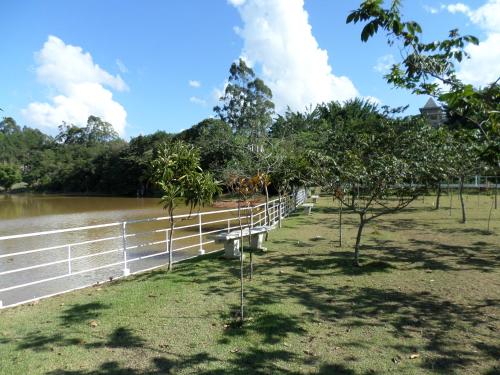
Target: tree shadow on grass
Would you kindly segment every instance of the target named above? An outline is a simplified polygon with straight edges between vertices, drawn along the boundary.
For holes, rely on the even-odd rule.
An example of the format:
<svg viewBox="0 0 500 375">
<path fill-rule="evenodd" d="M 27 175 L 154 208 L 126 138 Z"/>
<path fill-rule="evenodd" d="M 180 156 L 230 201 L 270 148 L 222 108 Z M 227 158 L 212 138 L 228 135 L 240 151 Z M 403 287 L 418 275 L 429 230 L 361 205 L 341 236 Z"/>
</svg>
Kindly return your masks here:
<svg viewBox="0 0 500 375">
<path fill-rule="evenodd" d="M 190 369 L 201 364 L 210 362 L 216 360 L 207 353 L 199 353 L 191 356 L 171 355 L 168 357 L 156 357 L 152 359 L 150 368 L 146 370 L 123 366 L 118 361 L 108 361 L 101 364 L 97 370 L 64 370 L 60 369 L 46 373 L 46 375 L 158 375 L 173 374 L 177 373 L 181 370 Z"/>
<path fill-rule="evenodd" d="M 493 236 L 495 232 L 484 230 L 486 229 L 470 228 L 441 228 L 436 230 L 439 232 L 449 234 L 456 234 L 456 233 L 460 234 L 460 233 L 477 235 L 484 236 Z"/>
<path fill-rule="evenodd" d="M 86 348 L 102 348 L 106 347 L 111 348 L 131 348 L 146 347 L 146 341 L 139 336 L 135 335 L 132 330 L 125 327 L 118 327 L 110 334 L 107 340 L 103 341 L 98 341 L 91 343 L 86 343 L 83 338 L 73 337 L 74 333 L 69 333 L 65 336 L 63 333 L 59 333 L 51 335 L 46 335 L 36 331 L 29 333 L 18 343 L 17 350 L 24 350 L 29 349 L 37 352 L 52 351 L 57 347 L 61 348 L 71 346 L 83 346 Z"/>
<path fill-rule="evenodd" d="M 53 350 L 55 346 L 60 347 L 64 347 L 72 345 L 78 345 L 83 342 L 81 339 L 75 338 L 67 338 L 61 333 L 50 335 L 43 335 L 38 331 L 29 333 L 22 338 L 21 342 L 19 342 L 17 346 L 17 350 L 24 350 L 29 349 L 38 352 L 49 351 Z"/>
<path fill-rule="evenodd" d="M 290 334 L 303 334 L 306 332 L 301 326 L 302 320 L 298 317 L 289 316 L 279 313 L 271 313 L 259 309 L 258 303 L 252 305 L 252 311 L 251 315 L 242 326 L 235 316 L 229 317 L 226 313 L 221 318 L 229 322 L 228 327 L 224 332 L 224 336 L 219 343 L 228 344 L 231 338 L 245 336 L 250 332 L 254 332 L 258 334 L 262 337 L 262 342 L 266 344 L 275 344 L 280 342 Z M 238 311 L 235 305 L 232 311 Z"/>
<path fill-rule="evenodd" d="M 104 309 L 109 309 L 111 306 L 98 302 L 90 302 L 92 303 L 81 304 L 77 304 L 73 305 L 65 310 L 62 315 L 61 318 L 63 325 L 68 325 L 85 322 L 91 319 L 95 319 L 100 315 L 100 311 Z"/>
<path fill-rule="evenodd" d="M 97 348 L 101 347 L 118 348 L 133 348 L 146 347 L 146 341 L 141 337 L 135 334 L 131 329 L 124 327 L 118 327 L 110 334 L 107 341 L 96 342 L 91 344 L 86 345 L 87 348 Z"/>
</svg>

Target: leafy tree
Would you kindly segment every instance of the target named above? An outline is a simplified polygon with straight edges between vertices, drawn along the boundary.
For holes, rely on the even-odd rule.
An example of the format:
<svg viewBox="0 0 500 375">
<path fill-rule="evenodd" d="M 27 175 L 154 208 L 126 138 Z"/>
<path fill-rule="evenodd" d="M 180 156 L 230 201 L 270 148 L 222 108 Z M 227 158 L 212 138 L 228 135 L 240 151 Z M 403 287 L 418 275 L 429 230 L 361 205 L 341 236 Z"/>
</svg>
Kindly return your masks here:
<svg viewBox="0 0 500 375">
<path fill-rule="evenodd" d="M 384 0 L 364 0 L 359 7 L 348 15 L 346 22 L 351 23 L 363 22 L 364 26 L 361 33 L 361 40 L 365 42 L 379 31 L 386 32 L 389 45 L 397 45 L 402 57 L 402 61 L 393 65 L 390 73 L 385 76 L 388 83 L 398 87 L 410 89 L 413 93 L 431 95 L 436 97 L 447 106 L 448 113 L 463 125 L 472 124 L 480 131 L 483 145 L 482 156 L 491 166 L 498 169 L 500 165 L 500 129 L 499 125 L 500 115 L 500 89 L 497 80 L 484 88 L 476 88 L 469 84 L 463 83 L 457 76 L 455 66 L 465 58 L 469 57 L 466 50 L 467 44 L 478 44 L 478 39 L 471 35 L 462 36 L 457 29 L 451 30 L 446 40 L 427 42 L 422 42 L 422 28 L 417 22 L 403 20 L 401 14 L 401 0 L 392 0 L 389 8 L 383 8 Z"/>
<path fill-rule="evenodd" d="M 239 151 L 236 144 L 236 139 L 229 124 L 219 119 L 214 119 L 210 118 L 204 120 L 188 129 L 183 131 L 175 136 L 175 139 L 179 139 L 189 143 L 199 148 L 200 152 L 200 164 L 203 169 L 212 171 L 217 178 L 221 179 L 224 168 L 230 161 L 236 158 Z"/>
<path fill-rule="evenodd" d="M 461 222 L 465 224 L 466 222 L 466 209 L 463 194 L 465 178 L 474 173 L 478 173 L 481 171 L 480 148 L 478 140 L 478 135 L 476 131 L 471 131 L 461 130 L 453 132 L 451 142 L 452 156 L 452 160 L 449 166 L 449 173 L 451 176 L 459 179 L 459 194 L 461 205 L 462 218 Z"/>
<path fill-rule="evenodd" d="M 240 321 L 242 325 L 244 322 L 244 256 L 243 231 L 243 223 L 241 211 L 241 204 L 244 203 L 246 207 L 246 222 L 250 231 L 250 219 L 249 217 L 251 210 L 249 198 L 251 197 L 261 190 L 262 183 L 259 176 L 244 176 L 234 171 L 232 173 L 228 174 L 226 184 L 232 192 L 238 195 L 238 216 L 241 242 L 240 251 Z M 252 278 L 253 270 L 253 251 L 249 245 L 250 255 L 250 279 Z M 248 239 L 250 245 L 251 238 L 249 234 Z"/>
<path fill-rule="evenodd" d="M 221 106 L 214 107 L 214 110 L 221 120 L 229 124 L 234 132 L 247 138 L 250 142 L 251 147 L 260 147 L 260 140 L 266 136 L 271 125 L 274 108 L 274 104 L 272 101 L 272 92 L 261 79 L 255 77 L 254 71 L 246 64 L 244 60 L 240 59 L 238 63 L 233 63 L 230 68 L 230 73 L 224 95 L 220 99 L 222 102 Z"/>
<path fill-rule="evenodd" d="M 323 152 L 308 152 L 309 164 L 313 166 L 310 179 L 321 186 L 322 190 L 331 192 L 346 207 L 359 215 L 359 221 L 354 252 L 354 264 L 359 267 L 359 255 L 362 235 L 365 225 L 378 217 L 396 212 L 405 208 L 423 192 L 431 182 L 429 167 L 432 155 L 427 152 L 429 139 L 423 123 L 412 119 L 395 120 L 379 114 L 374 107 L 369 112 L 375 112 L 370 116 L 357 116 L 332 123 L 332 129 L 324 136 L 328 139 Z M 356 103 L 351 102 L 344 106 L 362 106 L 360 102 Z"/>
<path fill-rule="evenodd" d="M 16 121 L 11 117 L 4 117 L 2 121 L 0 123 L 0 131 L 1 133 L 6 135 L 10 135 L 21 132 L 21 128 L 17 125 Z"/>
<path fill-rule="evenodd" d="M 119 140 L 119 136 L 110 123 L 106 122 L 95 116 L 89 116 L 86 127 L 78 127 L 72 124 L 69 125 L 64 122 L 59 127 L 59 133 L 56 138 L 56 141 L 65 144 L 70 144 L 93 145 L 99 143 L 105 143 Z"/>
<path fill-rule="evenodd" d="M 0 185 L 8 192 L 12 186 L 16 183 L 21 182 L 21 173 L 20 169 L 16 165 L 10 164 L 0 164 Z"/>
<path fill-rule="evenodd" d="M 126 171 L 127 180 L 127 185 L 139 196 L 143 196 L 150 188 L 150 182 L 152 178 L 152 169 L 151 167 L 155 151 L 164 144 L 172 141 L 174 136 L 163 131 L 158 131 L 149 135 L 140 135 L 131 139 L 127 148 L 123 150 L 120 156 L 121 163 Z"/>
<path fill-rule="evenodd" d="M 168 269 L 172 270 L 172 254 L 173 250 L 172 243 L 174 227 L 174 212 L 179 200 L 184 199 L 186 204 L 189 204 L 193 208 L 200 205 L 211 203 L 214 197 L 219 191 L 218 185 L 209 172 L 203 172 L 199 165 L 200 162 L 199 151 L 192 146 L 181 141 L 176 141 L 169 143 L 164 143 L 158 150 L 152 162 L 153 176 L 154 181 L 160 188 L 162 192 L 161 203 L 168 212 L 170 227 L 168 239 L 169 257 Z"/>
</svg>

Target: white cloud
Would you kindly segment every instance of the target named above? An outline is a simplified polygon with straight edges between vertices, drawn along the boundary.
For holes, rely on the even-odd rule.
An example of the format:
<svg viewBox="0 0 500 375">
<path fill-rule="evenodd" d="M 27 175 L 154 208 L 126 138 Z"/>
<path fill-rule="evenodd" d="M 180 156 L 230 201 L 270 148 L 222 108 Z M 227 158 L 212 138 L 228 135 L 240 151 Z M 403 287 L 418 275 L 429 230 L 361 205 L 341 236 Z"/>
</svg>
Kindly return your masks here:
<svg viewBox="0 0 500 375">
<path fill-rule="evenodd" d="M 423 5 L 424 10 L 429 13 L 433 14 L 437 14 L 440 11 L 439 8 L 438 8 L 431 6 L 427 5 Z"/>
<path fill-rule="evenodd" d="M 124 64 L 122 60 L 118 59 L 116 59 L 116 64 L 121 73 L 128 73 L 128 69 L 126 65 Z"/>
<path fill-rule="evenodd" d="M 189 100 L 190 102 L 198 105 L 205 106 L 207 104 L 205 100 L 195 96 L 193 96 L 189 98 Z"/>
<path fill-rule="evenodd" d="M 240 6 L 244 4 L 246 0 L 228 0 L 228 2 L 232 5 L 238 7 L 236 6 Z"/>
<path fill-rule="evenodd" d="M 373 68 L 377 72 L 385 74 L 389 72 L 392 66 L 396 62 L 394 56 L 391 54 L 387 54 L 389 55 L 385 55 L 378 58 L 376 64 Z"/>
<path fill-rule="evenodd" d="M 277 0 L 273 1 L 263 0 L 230 0 L 231 4 L 237 8 L 243 21 L 243 27 L 238 29 L 238 34 L 244 39 L 244 47 L 242 54 L 250 63 L 260 64 L 263 79 L 273 92 L 273 98 L 277 111 L 282 111 L 288 105 L 294 110 L 302 110 L 311 104 L 315 104 L 332 100 L 344 100 L 357 96 L 358 91 L 348 77 L 334 75 L 328 61 L 327 51 L 321 49 L 312 33 L 312 29 L 309 23 L 303 0 Z"/>
<path fill-rule="evenodd" d="M 481 41 L 478 46 L 470 45 L 466 46 L 466 51 L 470 54 L 471 58 L 463 61 L 460 65 L 457 73 L 459 77 L 465 82 L 480 86 L 486 85 L 497 79 L 500 75 L 500 0 L 488 0 L 484 5 L 476 9 L 472 9 L 468 6 L 462 3 L 458 3 L 447 5 L 446 8 L 450 13 L 464 13 L 470 20 L 470 21 L 485 31 L 486 35 L 485 39 Z"/>
<path fill-rule="evenodd" d="M 468 83 L 478 86 L 484 86 L 495 81 L 500 75 L 500 33 L 492 33 L 483 41 L 478 45 L 469 45 L 466 49 L 471 56 L 471 58 L 467 59 L 462 62 L 458 71 L 459 78 Z"/>
<path fill-rule="evenodd" d="M 383 103 L 382 102 L 379 98 L 372 96 L 364 96 L 364 99 L 375 105 L 379 106 Z"/>
<path fill-rule="evenodd" d="M 470 12 L 470 8 L 466 5 L 462 3 L 456 3 L 454 4 L 450 4 L 446 6 L 446 8 L 449 12 L 454 14 L 456 13 L 460 13 L 469 14 Z"/>
<path fill-rule="evenodd" d="M 127 114 L 123 106 L 114 100 L 112 92 L 104 86 L 119 91 L 127 91 L 128 87 L 119 75 L 113 76 L 94 63 L 91 54 L 83 52 L 81 47 L 66 44 L 60 39 L 54 36 L 49 36 L 43 47 L 35 56 L 37 64 L 36 72 L 39 82 L 48 86 L 56 93 L 51 99 L 50 103 L 32 102 L 22 112 L 31 125 L 52 128 L 56 127 L 64 121 L 79 126 L 85 125 L 89 115 L 95 115 L 112 124 L 119 134 L 124 135 Z"/>
<path fill-rule="evenodd" d="M 188 83 L 190 87 L 197 88 L 201 87 L 201 82 L 197 80 L 189 80 Z"/>
<path fill-rule="evenodd" d="M 211 99 L 214 104 L 220 103 L 219 102 L 221 97 L 223 97 L 228 84 L 229 84 L 228 80 L 226 79 L 223 84 L 218 87 L 213 88 L 211 95 Z"/>
</svg>

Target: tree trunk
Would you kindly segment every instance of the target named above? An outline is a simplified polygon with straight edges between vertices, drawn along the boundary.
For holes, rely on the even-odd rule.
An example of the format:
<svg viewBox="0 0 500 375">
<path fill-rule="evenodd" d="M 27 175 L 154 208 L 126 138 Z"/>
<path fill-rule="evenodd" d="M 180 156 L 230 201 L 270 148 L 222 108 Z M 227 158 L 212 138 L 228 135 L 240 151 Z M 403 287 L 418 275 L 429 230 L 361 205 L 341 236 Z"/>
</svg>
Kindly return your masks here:
<svg viewBox="0 0 500 375">
<path fill-rule="evenodd" d="M 174 227 L 173 210 L 169 212 L 170 218 L 170 223 L 169 240 L 168 238 L 169 244 L 169 255 L 168 266 L 168 270 L 171 271 L 173 267 L 173 254 L 172 256 L 173 250 L 173 235 Z"/>
<path fill-rule="evenodd" d="M 497 202 L 492 201 L 492 202 L 489 213 L 487 227 L 487 232 L 490 233 L 491 233 L 490 230 L 490 224 L 491 220 L 492 212 L 494 205 Z"/>
<path fill-rule="evenodd" d="M 359 252 L 363 228 L 365 224 L 365 213 L 360 213 L 360 223 L 359 223 L 357 235 L 356 240 L 354 258 L 354 266 L 360 267 L 359 258 Z"/>
<path fill-rule="evenodd" d="M 461 205 L 462 215 L 462 223 L 466 223 L 466 218 L 465 205 L 463 195 L 464 177 L 462 176 L 461 175 L 460 180 L 459 193 Z"/>
<path fill-rule="evenodd" d="M 251 281 L 253 277 L 253 250 L 251 247 L 251 231 L 252 227 L 251 224 L 248 224 L 249 233 L 248 237 L 248 241 L 250 258 L 249 277 Z M 250 213 L 250 214 L 247 214 L 247 223 L 250 221 L 251 210 L 249 203 L 247 206 L 247 213 Z M 243 243 L 243 237 L 242 239 L 242 245 Z"/>
<path fill-rule="evenodd" d="M 498 202 L 497 196 L 498 186 L 498 177 L 495 177 L 495 189 L 494 202 L 494 206 L 496 210 L 498 206 L 497 202 Z"/>
<path fill-rule="evenodd" d="M 238 215 L 240 230 L 240 320 L 242 324 L 244 320 L 244 270 L 243 265 L 244 267 L 243 260 L 243 227 L 241 215 L 241 207 L 239 199 L 238 202 Z"/>
<path fill-rule="evenodd" d="M 452 206 L 453 194 L 453 190 L 450 190 L 449 183 L 448 184 L 448 192 L 450 199 L 449 212 L 449 216 L 453 215 L 452 214 Z"/>
<path fill-rule="evenodd" d="M 342 220 L 343 208 L 343 204 L 341 199 L 339 199 L 340 204 L 339 215 L 339 247 L 342 247 L 343 242 L 342 231 Z"/>
<path fill-rule="evenodd" d="M 264 184 L 265 185 L 264 187 L 266 199 L 265 202 L 265 217 L 266 215 L 265 225 L 269 225 L 270 221 L 269 212 L 269 198 L 268 189 L 266 185 Z M 267 237 L 266 238 L 267 240 Z"/>
<path fill-rule="evenodd" d="M 440 180 L 437 187 L 436 196 L 435 210 L 438 210 L 440 207 L 441 188 L 441 182 Z"/>
</svg>

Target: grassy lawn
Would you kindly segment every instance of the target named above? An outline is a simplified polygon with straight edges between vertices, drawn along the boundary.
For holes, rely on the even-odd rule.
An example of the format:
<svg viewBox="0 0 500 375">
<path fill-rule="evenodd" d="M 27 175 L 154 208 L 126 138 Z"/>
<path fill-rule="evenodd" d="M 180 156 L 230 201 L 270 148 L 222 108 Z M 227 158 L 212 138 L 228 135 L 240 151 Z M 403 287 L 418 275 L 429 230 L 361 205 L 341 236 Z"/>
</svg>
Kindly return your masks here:
<svg viewBox="0 0 500 375">
<path fill-rule="evenodd" d="M 37 304 L 0 311 L 0 374 L 9 374 L 136 375 L 177 373 L 218 374 L 444 374 L 498 374 L 500 370 L 500 307 L 500 208 L 492 213 L 492 234 L 485 232 L 491 198 L 471 196 L 467 198 L 469 223 L 459 224 L 459 203 L 455 196 L 450 217 L 447 197 L 443 197 L 441 210 L 432 211 L 432 197 L 420 200 L 401 213 L 380 218 L 366 226 L 361 254 L 363 267 L 353 269 L 351 261 L 357 217 L 345 214 L 344 248 L 338 248 L 337 214 L 329 199 L 322 198 L 310 217 L 298 212 L 284 222 L 284 228 L 270 233 L 267 252 L 256 256 L 254 280 L 246 282 L 247 322 L 242 328 L 232 324 L 238 300 L 238 262 L 212 256 L 179 264 L 171 275 L 162 270 L 44 300 Z"/>
</svg>

